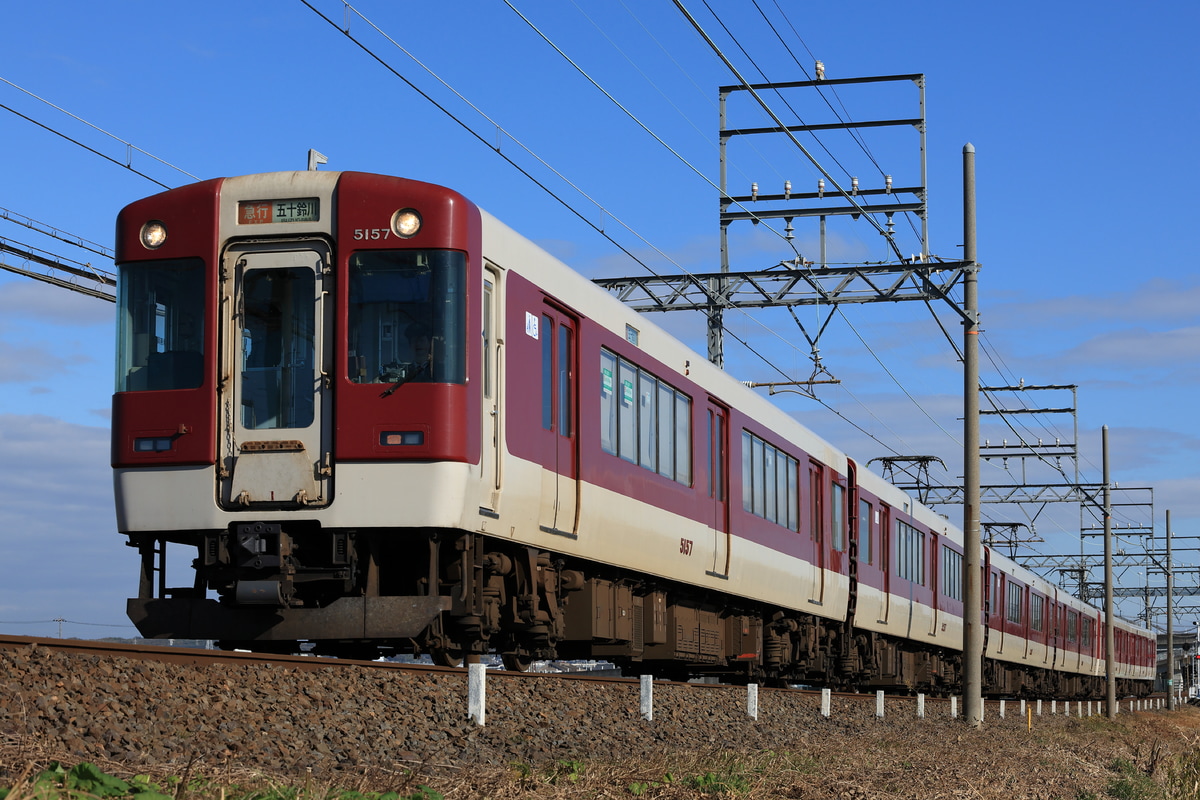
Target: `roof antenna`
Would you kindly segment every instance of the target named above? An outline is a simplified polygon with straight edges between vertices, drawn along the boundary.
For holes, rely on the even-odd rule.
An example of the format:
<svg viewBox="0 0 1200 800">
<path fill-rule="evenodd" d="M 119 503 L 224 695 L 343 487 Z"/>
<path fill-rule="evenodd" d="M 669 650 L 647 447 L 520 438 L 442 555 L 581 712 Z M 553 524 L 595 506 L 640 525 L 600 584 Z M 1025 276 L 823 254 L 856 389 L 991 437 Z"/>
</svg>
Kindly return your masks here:
<svg viewBox="0 0 1200 800">
<path fill-rule="evenodd" d="M 328 163 L 328 157 L 313 149 L 308 149 L 308 171 L 317 171 L 318 165 Z"/>
</svg>

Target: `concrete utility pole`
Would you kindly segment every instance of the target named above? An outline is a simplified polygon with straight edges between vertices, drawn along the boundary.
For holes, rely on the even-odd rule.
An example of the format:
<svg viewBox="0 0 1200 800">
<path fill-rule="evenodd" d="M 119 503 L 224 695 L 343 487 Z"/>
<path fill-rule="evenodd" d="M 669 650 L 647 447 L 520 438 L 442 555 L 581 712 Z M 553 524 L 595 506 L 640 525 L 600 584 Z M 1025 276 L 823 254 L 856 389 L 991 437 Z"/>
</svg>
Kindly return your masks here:
<svg viewBox="0 0 1200 800">
<path fill-rule="evenodd" d="M 979 325 L 976 256 L 975 149 L 969 142 L 963 149 L 964 225 L 964 410 L 964 506 L 963 517 L 964 547 L 964 612 L 963 679 L 964 721 L 972 727 L 981 727 L 983 718 L 982 683 L 983 641 L 982 564 L 980 510 L 979 401 L 978 346 Z"/>
<path fill-rule="evenodd" d="M 1104 576 L 1105 626 L 1106 706 L 1106 716 L 1110 719 L 1116 718 L 1115 641 L 1112 546 L 1111 489 L 1109 462 L 1108 426 L 1104 425 L 1102 431 L 1104 505 L 1103 515 L 1104 529 Z"/>
<path fill-rule="evenodd" d="M 1174 627 L 1173 623 L 1174 609 L 1173 597 L 1174 593 L 1174 575 L 1172 559 L 1172 545 L 1171 512 L 1168 508 L 1166 514 L 1166 613 L 1167 617 L 1166 628 L 1168 706 L 1172 712 L 1176 709 L 1176 688 L 1174 684 L 1175 661 L 1174 656 Z"/>
</svg>

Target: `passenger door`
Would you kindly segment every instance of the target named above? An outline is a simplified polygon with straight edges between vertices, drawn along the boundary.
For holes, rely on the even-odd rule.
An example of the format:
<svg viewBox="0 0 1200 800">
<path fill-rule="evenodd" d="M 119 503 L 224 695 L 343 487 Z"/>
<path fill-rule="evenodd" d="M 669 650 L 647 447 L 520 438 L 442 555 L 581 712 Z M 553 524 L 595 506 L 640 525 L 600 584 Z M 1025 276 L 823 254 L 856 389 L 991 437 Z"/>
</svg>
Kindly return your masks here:
<svg viewBox="0 0 1200 800">
<path fill-rule="evenodd" d="M 248 245 L 227 250 L 222 262 L 222 340 L 219 387 L 220 425 L 218 489 L 221 504 L 227 508 L 322 506 L 331 503 L 331 487 L 329 373 L 332 362 L 330 328 L 332 309 L 327 288 L 329 253 L 320 243 L 307 242 Z"/>
<path fill-rule="evenodd" d="M 577 424 L 577 320 L 563 309 L 546 301 L 538 324 L 541 346 L 541 429 L 543 474 L 540 527 L 548 532 L 573 536 L 577 534 L 578 502 L 578 447 Z"/>
<path fill-rule="evenodd" d="M 810 602 L 819 605 L 824 602 L 825 571 L 830 563 L 827 549 L 830 545 L 829 518 L 826 512 L 826 480 L 824 467 L 816 461 L 810 461 L 808 470 L 809 488 L 810 533 L 813 546 L 814 579 L 810 585 Z"/>
<path fill-rule="evenodd" d="M 731 558 L 728 498 L 728 409 L 709 397 L 707 404 L 705 423 L 706 456 L 708 476 L 707 482 L 708 504 L 711 515 L 710 525 L 714 535 L 712 565 L 707 574 L 715 577 L 728 578 Z"/>
</svg>

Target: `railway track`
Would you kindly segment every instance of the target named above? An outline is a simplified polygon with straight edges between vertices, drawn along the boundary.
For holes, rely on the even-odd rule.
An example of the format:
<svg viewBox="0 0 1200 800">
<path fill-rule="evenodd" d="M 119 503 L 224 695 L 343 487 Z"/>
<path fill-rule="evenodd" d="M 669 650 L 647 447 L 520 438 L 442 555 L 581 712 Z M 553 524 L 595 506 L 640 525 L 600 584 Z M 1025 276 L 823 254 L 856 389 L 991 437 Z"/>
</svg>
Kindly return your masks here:
<svg viewBox="0 0 1200 800">
<path fill-rule="evenodd" d="M 305 671 L 327 669 L 376 670 L 415 675 L 446 675 L 467 676 L 466 668 L 395 662 L 219 650 L 133 643 L 17 636 L 0 634 L 0 649 L 36 648 L 71 655 L 99 655 L 107 657 L 118 657 L 176 665 L 199 666 L 225 664 L 278 666 Z M 488 670 L 489 679 L 512 680 L 534 680 L 557 679 L 592 683 L 637 686 L 639 678 L 564 672 L 524 672 L 504 670 Z M 684 687 L 698 691 L 733 691 L 739 688 L 726 684 L 656 680 L 654 685 Z M 779 692 L 819 697 L 820 689 L 761 687 L 759 692 Z M 875 696 L 858 693 L 834 692 L 831 696 L 846 700 L 875 701 Z M 913 697 L 897 696 L 889 699 L 912 701 Z"/>
<path fill-rule="evenodd" d="M 299 655 L 288 655 L 89 640 L 0 635 L 0 649 L 37 648 L 67 654 L 118 657 L 177 665 L 199 666 L 221 664 L 258 665 L 276 666 L 305 671 L 326 669 L 377 670 L 412 675 L 451 675 L 465 677 L 467 669 L 459 667 Z M 504 670 L 488 670 L 489 680 L 563 680 L 616 685 L 636 686 L 639 678 L 557 672 L 523 672 Z M 655 680 L 655 686 L 677 686 L 699 691 L 737 691 L 739 687 L 723 684 Z M 818 698 L 822 690 L 803 687 L 759 687 L 762 694 L 778 692 Z M 874 693 L 832 692 L 831 697 L 844 702 L 876 703 L 877 697 Z M 915 704 L 917 698 L 907 694 L 885 694 L 885 704 Z M 931 711 L 951 702 L 949 698 L 926 697 L 924 701 Z M 985 713 L 999 713 L 999 701 L 987 701 Z"/>
</svg>

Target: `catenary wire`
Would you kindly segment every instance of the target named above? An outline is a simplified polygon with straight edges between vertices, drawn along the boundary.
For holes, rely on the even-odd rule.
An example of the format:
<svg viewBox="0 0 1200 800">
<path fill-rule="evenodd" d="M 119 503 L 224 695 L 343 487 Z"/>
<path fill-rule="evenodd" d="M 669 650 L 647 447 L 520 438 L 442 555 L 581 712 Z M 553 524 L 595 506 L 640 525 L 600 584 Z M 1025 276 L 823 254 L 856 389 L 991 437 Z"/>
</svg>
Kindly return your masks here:
<svg viewBox="0 0 1200 800">
<path fill-rule="evenodd" d="M 134 150 L 172 169 L 185 175 L 193 180 L 198 181 L 198 177 L 156 156 L 64 109 L 7 79 L 0 77 L 0 81 L 51 107 L 85 125 L 123 144 L 130 150 Z"/>
</svg>

